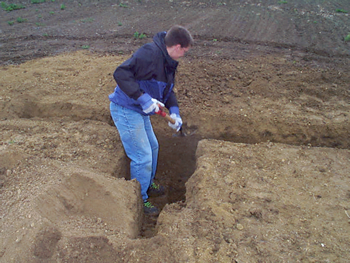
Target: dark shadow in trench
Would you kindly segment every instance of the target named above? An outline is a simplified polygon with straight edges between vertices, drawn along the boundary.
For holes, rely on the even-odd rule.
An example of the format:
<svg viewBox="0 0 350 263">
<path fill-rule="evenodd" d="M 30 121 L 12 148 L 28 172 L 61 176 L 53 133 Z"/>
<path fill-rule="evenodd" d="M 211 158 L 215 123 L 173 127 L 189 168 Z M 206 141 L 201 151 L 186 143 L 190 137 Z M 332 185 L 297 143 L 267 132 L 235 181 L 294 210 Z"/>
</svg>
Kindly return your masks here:
<svg viewBox="0 0 350 263">
<path fill-rule="evenodd" d="M 201 138 L 196 134 L 189 136 L 174 136 L 173 132 L 156 132 L 159 144 L 159 153 L 157 173 L 155 178 L 155 182 L 165 187 L 165 195 L 158 197 L 150 197 L 149 201 L 161 210 L 168 204 L 180 202 L 184 203 L 185 201 L 186 188 L 185 184 L 190 177 L 194 173 L 196 166 L 196 159 L 195 155 L 198 142 Z M 156 228 L 157 217 L 144 215 L 144 218 L 140 234 L 141 238 L 148 238 L 154 236 L 156 233 Z"/>
<path fill-rule="evenodd" d="M 178 202 L 185 203 L 186 186 L 185 185 L 187 181 L 194 172 L 196 167 L 196 151 L 198 142 L 203 138 L 196 133 L 186 136 L 180 136 L 172 131 L 162 119 L 156 119 L 152 122 L 159 144 L 159 151 L 158 164 L 155 182 L 165 187 L 165 195 L 158 197 L 150 197 L 149 201 L 161 210 L 163 209 L 166 204 L 176 203 Z M 156 225 L 158 216 L 151 216 L 145 215 L 142 225 L 140 234 L 140 238 L 149 238 L 156 235 Z M 130 161 L 125 155 L 124 159 L 119 161 L 120 166 L 119 167 L 118 172 L 125 175 L 126 180 L 130 180 Z"/>
</svg>

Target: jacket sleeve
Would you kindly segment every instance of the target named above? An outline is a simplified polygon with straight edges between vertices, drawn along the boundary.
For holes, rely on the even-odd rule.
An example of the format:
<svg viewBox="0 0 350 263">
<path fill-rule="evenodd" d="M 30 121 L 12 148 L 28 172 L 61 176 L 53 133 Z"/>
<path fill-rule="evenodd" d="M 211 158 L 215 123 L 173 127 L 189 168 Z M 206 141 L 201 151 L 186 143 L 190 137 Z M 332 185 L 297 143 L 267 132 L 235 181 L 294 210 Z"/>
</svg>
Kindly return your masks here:
<svg viewBox="0 0 350 263">
<path fill-rule="evenodd" d="M 137 80 L 142 80 L 151 79 L 153 74 L 152 74 L 154 67 L 154 58 L 153 51 L 145 46 L 139 49 L 134 55 L 119 66 L 118 66 L 113 75 L 115 80 L 122 91 L 130 97 L 136 100 L 142 95 L 139 85 Z"/>
<path fill-rule="evenodd" d="M 174 92 L 175 91 L 171 91 L 170 95 L 168 99 L 165 104 L 166 108 L 169 109 L 172 107 L 179 107 L 178 104 L 176 96 Z"/>
</svg>

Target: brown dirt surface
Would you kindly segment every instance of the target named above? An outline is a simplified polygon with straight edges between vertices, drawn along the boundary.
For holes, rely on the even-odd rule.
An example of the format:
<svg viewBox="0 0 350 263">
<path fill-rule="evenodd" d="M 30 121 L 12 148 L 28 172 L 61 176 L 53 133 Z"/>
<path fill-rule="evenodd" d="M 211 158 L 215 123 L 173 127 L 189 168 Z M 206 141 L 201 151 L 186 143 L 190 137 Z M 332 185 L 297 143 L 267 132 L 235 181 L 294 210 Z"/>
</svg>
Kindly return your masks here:
<svg viewBox="0 0 350 263">
<path fill-rule="evenodd" d="M 35 4 L 30 1 L 2 1 L 2 8 L 14 3 L 26 8 L 10 11 L 0 10 L 0 242 L 0 262 L 348 262 L 350 257 L 350 187 L 349 183 L 350 157 L 349 115 L 350 109 L 350 41 L 346 41 L 350 26 L 350 4 L 348 0 L 328 1 L 290 0 L 176 1 L 135 0 L 126 2 L 107 0 L 51 1 Z M 162 210 L 158 218 L 143 215 L 138 183 L 129 179 L 128 164 L 117 131 L 110 118 L 108 96 L 114 89 L 113 71 L 141 45 L 150 41 L 153 34 L 167 29 L 174 24 L 184 25 L 194 34 L 195 45 L 179 64 L 176 88 L 186 137 L 176 136 L 160 116 L 153 116 L 152 120 L 160 145 L 160 151 L 157 181 L 166 187 L 166 195 L 150 199 Z M 135 38 L 135 32 L 146 34 L 146 38 Z"/>
</svg>

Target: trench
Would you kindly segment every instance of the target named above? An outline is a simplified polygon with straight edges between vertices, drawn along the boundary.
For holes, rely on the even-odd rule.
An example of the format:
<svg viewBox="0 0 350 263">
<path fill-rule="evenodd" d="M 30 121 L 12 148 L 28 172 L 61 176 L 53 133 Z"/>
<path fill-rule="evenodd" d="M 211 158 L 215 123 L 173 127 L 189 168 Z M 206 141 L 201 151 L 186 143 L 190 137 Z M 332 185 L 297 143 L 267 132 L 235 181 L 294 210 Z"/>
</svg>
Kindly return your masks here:
<svg viewBox="0 0 350 263">
<path fill-rule="evenodd" d="M 260 123 L 243 123 L 240 127 L 232 125 L 227 127 L 218 121 L 206 125 L 216 126 L 215 132 L 208 133 L 203 124 L 198 130 L 194 129 L 195 133 L 187 136 L 174 136 L 174 133 L 160 117 L 157 116 L 151 119 L 160 146 L 156 178 L 156 182 L 165 187 L 165 195 L 158 197 L 150 197 L 149 201 L 161 210 L 168 204 L 177 203 L 186 205 L 186 183 L 195 171 L 196 167 L 196 150 L 199 141 L 203 139 L 214 139 L 239 143 L 245 143 L 252 144 L 269 141 L 277 143 L 281 143 L 299 146 L 312 144 L 313 147 L 349 148 L 350 142 L 346 124 L 337 127 L 315 126 L 308 126 L 307 131 L 303 126 L 302 122 L 294 124 L 294 130 L 299 132 L 291 133 L 291 128 L 289 124 L 280 122 L 277 127 L 269 125 L 262 127 L 258 127 Z M 23 108 L 23 112 L 18 115 L 25 119 L 37 118 L 48 119 L 51 117 L 61 117 L 66 121 L 70 121 L 93 120 L 107 123 L 111 126 L 115 127 L 113 122 L 107 112 L 97 114 L 97 111 L 65 103 L 56 103 L 52 105 L 36 103 L 26 103 Z M 141 228 L 139 235 L 141 239 L 154 237 L 157 233 L 157 216 L 152 216 L 144 215 Z M 128 179 L 130 179 L 129 160 L 125 155 L 124 158 L 116 169 Z M 214 116 L 213 119 L 220 119 L 219 116 Z"/>
<path fill-rule="evenodd" d="M 285 127 L 271 132 L 268 130 L 260 130 L 253 132 L 251 127 L 245 126 L 247 132 L 238 136 L 235 132 L 229 131 L 229 129 L 222 133 L 212 133 L 212 134 L 197 132 L 191 135 L 183 137 L 174 135 L 164 124 L 162 120 L 155 118 L 152 121 L 158 140 L 160 147 L 158 162 L 158 167 L 155 181 L 166 188 L 166 195 L 159 197 L 151 197 L 149 200 L 161 210 L 168 204 L 176 203 L 186 205 L 186 183 L 195 171 L 196 167 L 196 150 L 199 141 L 203 139 L 213 139 L 238 143 L 243 143 L 252 144 L 270 141 L 270 142 L 287 144 L 297 146 L 305 146 L 339 148 L 348 149 L 350 141 L 346 131 L 344 131 L 344 127 L 334 127 L 331 133 L 329 127 L 312 126 L 307 132 L 301 132 L 292 136 L 286 136 L 286 130 L 291 128 L 286 123 Z M 157 234 L 157 216 L 149 216 L 145 215 L 143 221 L 139 237 L 142 238 L 151 238 Z M 125 156 L 125 158 L 126 165 L 129 162 Z M 301 130 L 301 123 L 299 129 Z"/>
</svg>

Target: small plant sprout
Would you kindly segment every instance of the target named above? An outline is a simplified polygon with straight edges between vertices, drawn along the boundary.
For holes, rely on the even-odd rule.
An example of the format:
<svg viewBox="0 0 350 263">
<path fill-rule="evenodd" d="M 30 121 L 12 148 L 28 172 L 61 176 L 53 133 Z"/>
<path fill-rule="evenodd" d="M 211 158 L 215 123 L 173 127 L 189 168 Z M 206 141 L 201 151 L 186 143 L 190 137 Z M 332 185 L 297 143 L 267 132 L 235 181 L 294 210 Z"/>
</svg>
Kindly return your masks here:
<svg viewBox="0 0 350 263">
<path fill-rule="evenodd" d="M 336 9 L 336 12 L 339 13 L 347 13 L 349 12 L 343 9 Z"/>
<path fill-rule="evenodd" d="M 20 9 L 24 9 L 25 7 L 25 6 L 18 4 L 8 4 L 4 2 L 1 2 L 1 8 L 6 11 L 8 12 Z"/>
<path fill-rule="evenodd" d="M 284 0 L 280 1 L 279 0 L 278 4 L 287 4 L 288 2 Z"/>
<path fill-rule="evenodd" d="M 53 11 L 48 12 L 52 15 L 56 13 Z"/>
<path fill-rule="evenodd" d="M 66 6 L 63 4 L 61 4 L 60 8 L 61 10 L 65 10 Z"/>
<path fill-rule="evenodd" d="M 213 41 L 213 42 L 217 42 L 218 40 L 214 38 Z"/>
<path fill-rule="evenodd" d="M 48 37 L 48 33 L 44 33 L 43 35 L 44 37 Z"/>
<path fill-rule="evenodd" d="M 350 41 L 350 32 L 344 39 L 346 42 Z"/>
<path fill-rule="evenodd" d="M 91 47 L 88 45 L 84 45 L 83 44 L 82 49 L 89 49 Z"/>
<path fill-rule="evenodd" d="M 128 8 L 128 5 L 125 3 L 121 3 L 120 2 L 119 7 L 125 8 Z"/>
<path fill-rule="evenodd" d="M 19 17 L 15 20 L 19 23 L 22 23 L 27 21 L 28 20 L 20 17 Z"/>
<path fill-rule="evenodd" d="M 7 22 L 11 27 L 14 23 L 14 21 L 9 21 Z"/>
<path fill-rule="evenodd" d="M 32 5 L 33 4 L 38 4 L 43 3 L 47 0 L 31 0 Z"/>
<path fill-rule="evenodd" d="M 120 22 L 118 22 L 118 26 L 122 26 L 122 23 Z"/>
<path fill-rule="evenodd" d="M 134 38 L 137 39 L 142 39 L 147 37 L 146 34 L 142 33 L 140 33 L 136 31 L 134 34 Z"/>
</svg>

